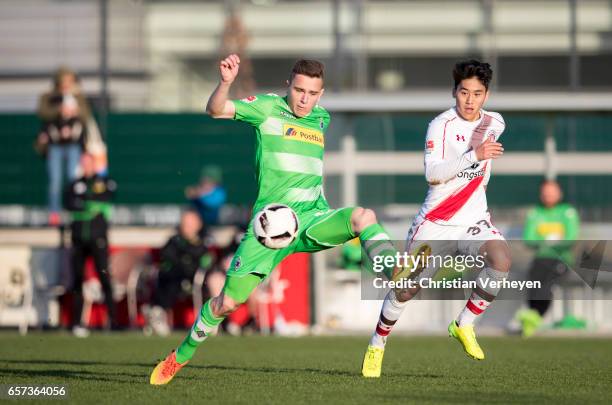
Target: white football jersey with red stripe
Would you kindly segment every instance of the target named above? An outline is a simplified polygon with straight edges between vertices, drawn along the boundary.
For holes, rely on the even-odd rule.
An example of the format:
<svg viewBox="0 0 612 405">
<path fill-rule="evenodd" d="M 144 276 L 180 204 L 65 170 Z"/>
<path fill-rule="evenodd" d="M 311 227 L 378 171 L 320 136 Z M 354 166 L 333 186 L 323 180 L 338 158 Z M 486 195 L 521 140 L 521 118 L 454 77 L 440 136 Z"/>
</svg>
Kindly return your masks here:
<svg viewBox="0 0 612 405">
<path fill-rule="evenodd" d="M 462 119 L 454 107 L 439 115 L 429 124 L 425 144 L 425 175 L 430 186 L 426 198 L 417 217 L 443 225 L 452 225 L 469 226 L 486 216 L 487 206 L 485 187 L 490 177 L 492 160 L 477 161 L 474 149 L 487 138 L 498 140 L 505 128 L 504 120 L 499 113 L 481 110 L 480 119 L 471 122 Z"/>
</svg>

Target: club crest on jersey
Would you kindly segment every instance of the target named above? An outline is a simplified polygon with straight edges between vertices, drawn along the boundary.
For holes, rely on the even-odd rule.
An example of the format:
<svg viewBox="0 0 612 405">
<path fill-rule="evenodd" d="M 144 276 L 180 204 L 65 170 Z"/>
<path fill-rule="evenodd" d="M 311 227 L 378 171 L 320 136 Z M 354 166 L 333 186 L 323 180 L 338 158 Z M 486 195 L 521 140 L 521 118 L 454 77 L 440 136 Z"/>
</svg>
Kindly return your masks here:
<svg viewBox="0 0 612 405">
<path fill-rule="evenodd" d="M 464 135 L 462 135 L 456 134 L 456 140 L 458 141 L 465 142 L 465 138 Z"/>
<path fill-rule="evenodd" d="M 320 118 L 319 121 L 319 126 L 322 131 L 324 127 L 324 123 L 323 118 Z"/>
<path fill-rule="evenodd" d="M 288 140 L 304 142 L 314 144 L 323 147 L 324 145 L 324 138 L 323 133 L 314 129 L 302 127 L 290 124 L 284 124 L 283 129 L 284 138 Z"/>
<path fill-rule="evenodd" d="M 251 103 L 257 100 L 257 97 L 253 95 L 242 99 L 242 101 L 247 103 Z"/>
</svg>

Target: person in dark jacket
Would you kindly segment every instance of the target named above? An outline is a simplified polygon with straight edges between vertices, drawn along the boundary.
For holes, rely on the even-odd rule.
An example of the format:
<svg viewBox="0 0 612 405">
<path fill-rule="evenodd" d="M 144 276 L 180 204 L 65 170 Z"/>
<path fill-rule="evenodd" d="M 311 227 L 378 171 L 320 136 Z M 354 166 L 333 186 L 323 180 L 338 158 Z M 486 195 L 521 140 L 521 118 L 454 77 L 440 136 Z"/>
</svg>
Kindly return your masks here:
<svg viewBox="0 0 612 405">
<path fill-rule="evenodd" d="M 153 306 L 150 311 L 149 318 L 149 323 L 155 333 L 164 336 L 170 333 L 170 328 L 167 317 L 167 312 L 172 309 L 178 300 L 185 297 L 192 297 L 192 282 L 198 269 L 209 270 L 215 262 L 215 255 L 212 249 L 212 240 L 207 235 L 199 215 L 195 210 L 187 210 L 182 214 L 178 232 L 170 238 L 161 250 L 161 258 L 157 286 L 153 298 Z"/>
<path fill-rule="evenodd" d="M 87 257 L 91 256 L 103 290 L 111 327 L 115 327 L 115 313 L 108 259 L 108 223 L 111 213 L 111 202 L 116 189 L 116 183 L 107 177 L 101 177 L 95 173 L 94 158 L 86 153 L 81 156 L 80 162 L 83 176 L 74 181 L 67 187 L 64 200 L 66 209 L 71 212 L 72 266 L 74 277 L 74 293 L 73 332 L 78 336 L 87 336 L 86 326 L 81 324 L 83 301 L 82 287 L 84 274 L 85 261 Z"/>
</svg>

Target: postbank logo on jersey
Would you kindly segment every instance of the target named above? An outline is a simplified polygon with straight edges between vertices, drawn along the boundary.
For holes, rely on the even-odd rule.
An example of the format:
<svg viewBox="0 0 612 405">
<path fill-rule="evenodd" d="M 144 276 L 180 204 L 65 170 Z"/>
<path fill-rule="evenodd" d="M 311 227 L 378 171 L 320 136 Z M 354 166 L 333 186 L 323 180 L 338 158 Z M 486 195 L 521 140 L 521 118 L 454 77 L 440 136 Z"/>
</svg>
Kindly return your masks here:
<svg viewBox="0 0 612 405">
<path fill-rule="evenodd" d="M 283 124 L 283 130 L 284 138 L 287 140 L 299 141 L 314 144 L 323 147 L 324 145 L 324 137 L 322 132 L 314 129 L 302 127 L 296 125 L 290 124 Z"/>
</svg>

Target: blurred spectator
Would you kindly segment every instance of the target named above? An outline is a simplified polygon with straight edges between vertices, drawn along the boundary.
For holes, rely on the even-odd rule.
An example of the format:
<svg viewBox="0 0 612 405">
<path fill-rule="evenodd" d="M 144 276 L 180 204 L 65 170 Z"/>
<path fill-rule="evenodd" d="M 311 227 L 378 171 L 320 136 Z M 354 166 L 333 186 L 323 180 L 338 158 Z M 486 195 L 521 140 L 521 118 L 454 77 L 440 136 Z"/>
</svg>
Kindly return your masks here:
<svg viewBox="0 0 612 405">
<path fill-rule="evenodd" d="M 148 313 L 149 323 L 155 333 L 164 336 L 170 334 L 170 327 L 167 314 L 180 299 L 192 296 L 193 289 L 192 285 L 194 277 L 198 269 L 211 270 L 216 262 L 211 239 L 206 236 L 206 230 L 202 231 L 203 225 L 198 213 L 189 209 L 182 214 L 178 232 L 170 238 L 161 251 L 161 261 L 156 289 L 153 296 L 153 306 Z M 225 278 L 224 273 L 209 271 L 206 277 L 205 285 L 210 285 L 216 289 L 213 293 L 219 293 L 223 285 Z"/>
<path fill-rule="evenodd" d="M 47 157 L 48 189 L 49 225 L 59 225 L 60 221 L 61 196 L 62 184 L 64 176 L 64 166 L 68 165 L 65 172 L 70 182 L 77 177 L 76 171 L 84 144 L 85 128 L 92 119 L 85 97 L 82 95 L 76 74 L 67 68 L 61 68 L 55 73 L 53 89 L 41 96 L 39 105 L 38 114 L 43 123 L 42 130 L 36 141 L 37 151 Z"/>
<path fill-rule="evenodd" d="M 74 181 L 67 187 L 64 198 L 66 208 L 71 212 L 72 220 L 71 227 L 72 249 L 72 265 L 74 277 L 74 293 L 73 332 L 78 336 L 84 336 L 88 334 L 86 326 L 81 324 L 83 301 L 83 282 L 86 258 L 91 256 L 103 290 L 105 303 L 108 310 L 110 327 L 114 327 L 116 319 L 108 261 L 108 223 L 111 213 L 111 200 L 117 187 L 114 181 L 106 177 L 102 177 L 96 174 L 94 158 L 86 153 L 81 156 L 80 163 L 83 176 Z"/>
<path fill-rule="evenodd" d="M 210 165 L 203 168 L 201 174 L 199 185 L 187 187 L 185 191 L 186 198 L 190 200 L 199 213 L 202 220 L 206 225 L 217 225 L 219 221 L 219 213 L 220 209 L 226 201 L 226 192 L 224 188 L 221 184 L 222 176 L 222 170 L 217 166 Z"/>
<path fill-rule="evenodd" d="M 530 290 L 528 298 L 528 309 L 518 312 L 518 318 L 521 323 L 523 337 L 529 337 L 538 329 L 542 322 L 543 317 L 549 308 L 553 297 L 552 292 L 552 286 L 568 271 L 568 266 L 574 263 L 574 257 L 572 249 L 579 232 L 579 219 L 576 209 L 569 204 L 561 203 L 562 191 L 559 184 L 553 180 L 545 180 L 540 187 L 540 195 L 541 205 L 534 208 L 528 213 L 524 230 L 524 242 L 535 251 L 535 256 L 529 270 L 528 279 L 541 282 L 542 288 Z M 570 316 L 563 321 L 571 322 Z"/>
</svg>

